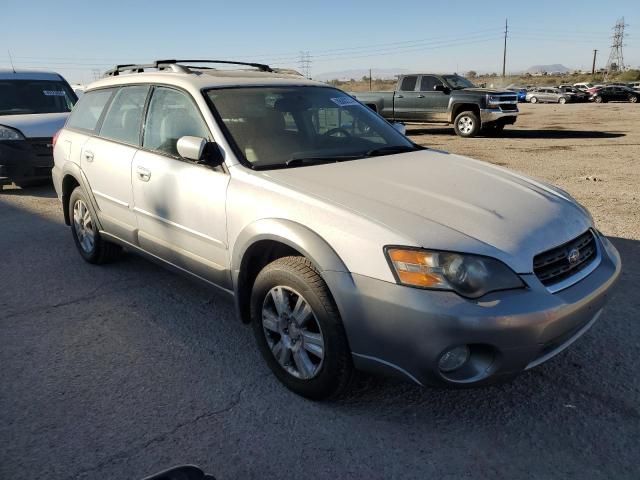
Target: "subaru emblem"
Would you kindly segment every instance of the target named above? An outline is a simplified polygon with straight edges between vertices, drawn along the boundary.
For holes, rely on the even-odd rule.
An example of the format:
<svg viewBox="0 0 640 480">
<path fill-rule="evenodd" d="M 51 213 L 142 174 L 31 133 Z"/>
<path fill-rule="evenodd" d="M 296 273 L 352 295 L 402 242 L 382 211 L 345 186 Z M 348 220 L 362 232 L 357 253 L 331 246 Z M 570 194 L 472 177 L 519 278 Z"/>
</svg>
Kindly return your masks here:
<svg viewBox="0 0 640 480">
<path fill-rule="evenodd" d="M 577 263 L 580 257 L 580 252 L 577 248 L 573 248 L 575 249 L 570 250 L 567 256 L 569 263 L 573 265 L 573 264 Z"/>
</svg>

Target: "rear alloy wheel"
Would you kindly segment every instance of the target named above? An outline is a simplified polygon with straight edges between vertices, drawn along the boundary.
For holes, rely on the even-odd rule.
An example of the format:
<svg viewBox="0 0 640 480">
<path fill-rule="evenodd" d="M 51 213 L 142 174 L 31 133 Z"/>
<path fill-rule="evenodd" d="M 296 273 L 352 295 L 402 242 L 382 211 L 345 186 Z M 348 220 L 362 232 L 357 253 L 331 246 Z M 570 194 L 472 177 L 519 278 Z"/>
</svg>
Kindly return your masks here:
<svg viewBox="0 0 640 480">
<path fill-rule="evenodd" d="M 481 127 L 479 118 L 474 112 L 470 111 L 465 111 L 458 114 L 454 122 L 454 129 L 457 135 L 464 137 L 472 137 L 476 136 L 479 132 Z"/>
<path fill-rule="evenodd" d="M 629 98 L 629 102 L 633 103 L 637 103 L 638 99 L 638 97 L 634 95 L 630 95 Z"/>
<path fill-rule="evenodd" d="M 336 396 L 346 390 L 353 376 L 353 368 L 350 350 L 339 314 L 327 286 L 311 262 L 303 257 L 292 256 L 278 259 L 266 266 L 257 276 L 251 293 L 251 318 L 255 337 L 264 359 L 277 378 L 289 389 L 302 396 L 318 400 Z"/>
<path fill-rule="evenodd" d="M 534 104 L 538 102 L 538 101 L 537 97 L 534 96 L 530 98 L 530 103 Z"/>
<path fill-rule="evenodd" d="M 559 104 L 566 104 L 567 100 L 565 97 L 560 97 L 558 101 Z"/>
<path fill-rule="evenodd" d="M 594 99 L 595 103 L 603 103 L 603 98 L 600 96 L 596 96 Z"/>
<path fill-rule="evenodd" d="M 71 222 L 71 230 L 73 238 L 77 248 L 83 259 L 92 264 L 102 264 L 113 260 L 120 256 L 121 250 L 119 246 L 107 241 L 103 240 L 99 232 L 94 218 L 89 207 L 89 203 L 81 187 L 76 187 L 71 195 L 69 203 L 69 215 Z"/>
</svg>

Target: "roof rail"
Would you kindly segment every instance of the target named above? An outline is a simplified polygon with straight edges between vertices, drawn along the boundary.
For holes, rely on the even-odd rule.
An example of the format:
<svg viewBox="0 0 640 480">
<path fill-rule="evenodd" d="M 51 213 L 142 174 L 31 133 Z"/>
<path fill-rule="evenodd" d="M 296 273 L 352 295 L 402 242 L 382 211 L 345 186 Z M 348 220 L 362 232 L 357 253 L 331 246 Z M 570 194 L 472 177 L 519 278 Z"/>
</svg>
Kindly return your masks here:
<svg viewBox="0 0 640 480">
<path fill-rule="evenodd" d="M 112 69 L 105 72 L 105 76 L 118 76 L 121 72 L 141 73 L 148 69 L 156 69 L 161 71 L 166 70 L 182 73 L 191 73 L 190 68 L 199 68 L 182 64 L 189 63 L 209 63 L 235 65 L 248 66 L 256 68 L 261 71 L 268 72 L 273 72 L 274 70 L 266 64 L 243 62 L 220 60 L 187 60 L 165 59 L 163 60 L 157 60 L 149 64 L 125 64 L 117 65 Z"/>
</svg>

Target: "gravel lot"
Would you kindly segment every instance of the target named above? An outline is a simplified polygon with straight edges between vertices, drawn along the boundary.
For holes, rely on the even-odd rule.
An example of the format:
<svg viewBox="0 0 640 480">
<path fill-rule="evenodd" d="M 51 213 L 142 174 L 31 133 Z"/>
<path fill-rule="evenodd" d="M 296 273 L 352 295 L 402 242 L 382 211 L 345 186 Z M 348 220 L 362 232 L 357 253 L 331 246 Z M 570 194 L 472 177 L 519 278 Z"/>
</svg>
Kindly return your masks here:
<svg viewBox="0 0 640 480">
<path fill-rule="evenodd" d="M 235 320 L 232 303 L 220 294 L 131 255 L 107 267 L 92 267 L 81 260 L 63 223 L 60 207 L 50 187 L 0 192 L 0 446 L 0 478 L 97 479 L 135 479 L 178 463 L 196 463 L 221 479 L 242 478 L 416 478 L 526 478 L 639 478 L 640 406 L 639 344 L 640 214 L 640 106 L 625 104 L 599 105 L 525 105 L 517 126 L 507 131 L 504 138 L 457 139 L 449 128 L 411 127 L 410 132 L 420 143 L 497 163 L 559 184 L 592 210 L 600 229 L 609 236 L 621 252 L 625 268 L 612 303 L 594 328 L 566 352 L 509 384 L 477 390 L 424 389 L 387 379 L 364 378 L 350 397 L 335 403 L 313 403 L 287 392 L 271 375 L 255 350 L 250 329 Z"/>
</svg>

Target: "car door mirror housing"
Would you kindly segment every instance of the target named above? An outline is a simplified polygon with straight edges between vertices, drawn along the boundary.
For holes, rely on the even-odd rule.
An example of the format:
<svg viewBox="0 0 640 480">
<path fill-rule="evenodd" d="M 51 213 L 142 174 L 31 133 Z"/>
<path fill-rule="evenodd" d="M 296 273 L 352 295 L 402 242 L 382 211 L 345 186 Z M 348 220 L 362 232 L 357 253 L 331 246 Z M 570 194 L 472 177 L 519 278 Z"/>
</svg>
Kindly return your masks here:
<svg viewBox="0 0 640 480">
<path fill-rule="evenodd" d="M 177 149 L 178 153 L 182 158 L 210 166 L 217 166 L 223 163 L 223 156 L 218 146 L 215 142 L 211 142 L 202 137 L 184 136 L 177 141 Z"/>
<path fill-rule="evenodd" d="M 398 122 L 394 122 L 393 124 L 392 122 L 392 127 L 397 131 L 403 135 L 406 135 L 406 125 L 403 123 Z"/>
<path fill-rule="evenodd" d="M 177 142 L 177 151 L 180 156 L 185 159 L 196 161 L 201 161 L 207 144 L 207 140 L 201 137 L 187 136 L 180 137 Z"/>
</svg>

